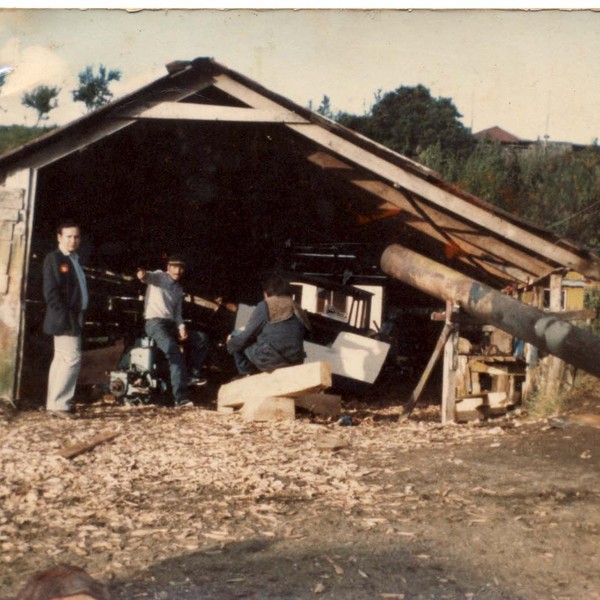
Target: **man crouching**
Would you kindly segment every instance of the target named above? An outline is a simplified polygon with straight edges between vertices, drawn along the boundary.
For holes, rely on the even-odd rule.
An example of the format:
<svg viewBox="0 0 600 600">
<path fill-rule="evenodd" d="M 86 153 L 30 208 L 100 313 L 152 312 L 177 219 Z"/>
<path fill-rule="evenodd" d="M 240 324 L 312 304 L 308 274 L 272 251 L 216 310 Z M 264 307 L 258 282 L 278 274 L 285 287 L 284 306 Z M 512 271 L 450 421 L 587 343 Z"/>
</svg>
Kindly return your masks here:
<svg viewBox="0 0 600 600">
<path fill-rule="evenodd" d="M 283 278 L 277 275 L 272 275 L 265 280 L 262 287 L 264 300 L 256 306 L 243 330 L 234 332 L 227 338 L 227 351 L 233 355 L 238 373 L 242 375 L 248 375 L 260 372 L 270 372 L 278 368 L 303 363 L 305 356 L 303 341 L 308 324 L 300 308 L 294 303 L 289 283 Z"/>
</svg>

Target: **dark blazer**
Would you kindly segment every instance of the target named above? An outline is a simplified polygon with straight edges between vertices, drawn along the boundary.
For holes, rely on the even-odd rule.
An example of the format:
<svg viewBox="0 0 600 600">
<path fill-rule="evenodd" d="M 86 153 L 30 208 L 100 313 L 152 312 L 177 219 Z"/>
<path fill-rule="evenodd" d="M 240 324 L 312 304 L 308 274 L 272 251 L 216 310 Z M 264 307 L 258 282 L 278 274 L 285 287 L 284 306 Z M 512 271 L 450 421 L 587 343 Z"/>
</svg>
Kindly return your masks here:
<svg viewBox="0 0 600 600">
<path fill-rule="evenodd" d="M 44 332 L 49 335 L 81 335 L 80 317 L 82 304 L 82 297 L 81 290 L 73 264 L 70 259 L 58 249 L 46 255 L 43 267 L 43 290 L 46 306 L 43 328 Z"/>
</svg>

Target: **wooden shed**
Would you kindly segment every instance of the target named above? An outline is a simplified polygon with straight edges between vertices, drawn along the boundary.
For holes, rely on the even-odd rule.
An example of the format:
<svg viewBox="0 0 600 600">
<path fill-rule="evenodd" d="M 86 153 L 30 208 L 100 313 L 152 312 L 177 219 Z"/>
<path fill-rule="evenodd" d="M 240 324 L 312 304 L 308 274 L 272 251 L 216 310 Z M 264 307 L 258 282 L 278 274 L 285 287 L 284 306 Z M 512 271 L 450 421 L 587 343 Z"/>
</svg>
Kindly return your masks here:
<svg viewBox="0 0 600 600">
<path fill-rule="evenodd" d="M 286 263 L 286 253 L 293 244 L 354 244 L 352 272 L 357 278 L 376 277 L 388 283 L 398 302 L 427 303 L 425 295 L 384 275 L 379 268 L 380 255 L 389 244 L 402 245 L 497 289 L 527 285 L 562 270 L 571 269 L 591 279 L 600 279 L 600 259 L 582 247 L 502 211 L 445 182 L 433 171 L 297 104 L 213 60 L 202 58 L 168 64 L 166 76 L 73 122 L 0 157 L 0 394 L 19 400 L 26 383 L 23 367 L 45 369 L 29 340 L 39 334 L 43 306 L 40 281 L 42 256 L 55 246 L 55 226 L 65 217 L 81 222 L 85 240 L 81 250 L 90 268 L 113 273 L 132 273 L 141 263 L 155 267 L 164 251 L 184 251 L 191 263 L 190 282 L 211 296 L 248 301 L 256 291 L 258 273 Z"/>
</svg>

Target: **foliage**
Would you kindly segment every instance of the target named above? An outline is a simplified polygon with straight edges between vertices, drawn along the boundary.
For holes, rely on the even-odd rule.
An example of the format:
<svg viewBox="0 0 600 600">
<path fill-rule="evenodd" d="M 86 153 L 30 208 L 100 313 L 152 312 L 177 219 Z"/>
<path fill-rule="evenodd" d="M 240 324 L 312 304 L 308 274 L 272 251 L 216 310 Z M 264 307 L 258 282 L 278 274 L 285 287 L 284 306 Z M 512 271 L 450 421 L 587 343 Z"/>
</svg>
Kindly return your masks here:
<svg viewBox="0 0 600 600">
<path fill-rule="evenodd" d="M 585 291 L 584 305 L 586 309 L 596 310 L 596 318 L 592 319 L 591 330 L 596 334 L 600 334 L 600 320 L 598 317 L 600 314 L 600 288 L 589 286 Z"/>
<path fill-rule="evenodd" d="M 361 121 L 354 121 L 354 126 L 358 131 L 400 153 L 413 158 L 437 143 L 443 151 L 468 152 L 474 144 L 469 130 L 462 125 L 459 120 L 462 115 L 458 111 L 449 98 L 434 99 L 426 87 L 419 85 L 415 87 L 400 86 L 396 91 L 376 95 L 376 101 L 369 114 Z M 346 122 L 352 121 L 345 115 Z"/>
<path fill-rule="evenodd" d="M 330 119 L 334 119 L 334 116 L 331 105 L 330 98 L 326 95 L 324 95 L 320 104 L 316 112 Z"/>
<path fill-rule="evenodd" d="M 10 126 L 0 126 L 0 154 L 3 154 L 24 144 L 38 137 L 52 128 L 29 127 L 17 125 L 12 125 Z"/>
<path fill-rule="evenodd" d="M 58 102 L 57 97 L 60 92 L 60 88 L 40 85 L 31 92 L 25 92 L 22 97 L 21 102 L 25 107 L 31 108 L 37 111 L 37 117 L 36 128 L 42 119 L 47 121 L 49 112 L 58 106 Z"/>
<path fill-rule="evenodd" d="M 76 90 L 72 90 L 73 101 L 79 101 L 85 103 L 88 113 L 110 102 L 113 94 L 109 89 L 110 82 L 120 80 L 122 73 L 118 70 L 107 70 L 105 66 L 101 64 L 98 69 L 98 73 L 94 74 L 92 66 L 87 66 L 84 71 L 80 72 L 78 76 L 79 80 L 79 86 Z"/>
<path fill-rule="evenodd" d="M 594 146 L 581 151 L 552 150 L 548 147 L 532 145 L 530 149 L 520 150 L 508 149 L 496 143 L 479 142 L 467 157 L 452 151 L 444 151 L 440 144 L 432 146 L 418 156 L 419 161 L 438 172 L 442 177 L 471 193 L 505 210 L 596 250 L 600 250 L 600 149 Z"/>
</svg>

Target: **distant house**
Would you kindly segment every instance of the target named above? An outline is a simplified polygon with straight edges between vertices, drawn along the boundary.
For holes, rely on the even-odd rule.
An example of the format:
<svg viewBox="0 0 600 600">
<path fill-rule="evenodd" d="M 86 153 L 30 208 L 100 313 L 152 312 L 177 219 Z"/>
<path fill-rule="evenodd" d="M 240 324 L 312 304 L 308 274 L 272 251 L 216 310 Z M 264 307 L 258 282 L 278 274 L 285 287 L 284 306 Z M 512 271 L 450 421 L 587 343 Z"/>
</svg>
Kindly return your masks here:
<svg viewBox="0 0 600 600">
<path fill-rule="evenodd" d="M 553 154 L 562 154 L 568 152 L 578 151 L 587 147 L 585 145 L 575 144 L 569 142 L 549 141 L 547 138 L 543 140 L 538 139 L 534 141 L 521 139 L 498 126 L 494 126 L 472 134 L 477 141 L 485 141 L 497 143 L 510 150 L 522 152 L 550 152 Z"/>
<path fill-rule="evenodd" d="M 497 126 L 494 126 L 478 132 L 472 135 L 478 140 L 487 140 L 504 144 L 518 144 L 522 142 L 519 138 Z"/>
</svg>

